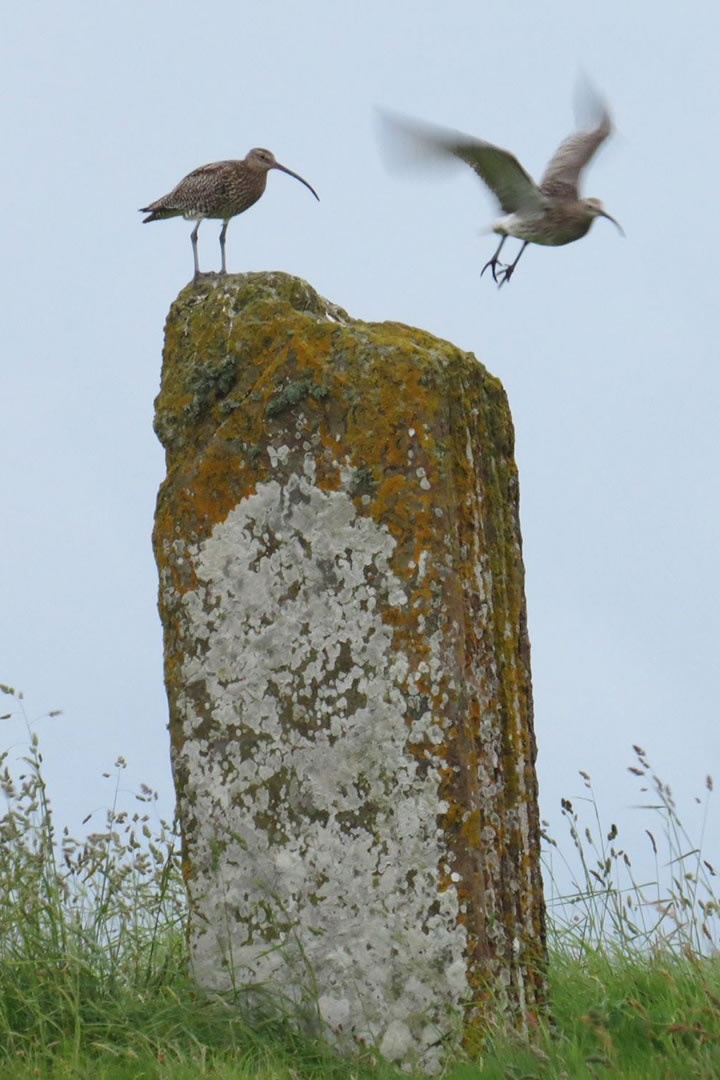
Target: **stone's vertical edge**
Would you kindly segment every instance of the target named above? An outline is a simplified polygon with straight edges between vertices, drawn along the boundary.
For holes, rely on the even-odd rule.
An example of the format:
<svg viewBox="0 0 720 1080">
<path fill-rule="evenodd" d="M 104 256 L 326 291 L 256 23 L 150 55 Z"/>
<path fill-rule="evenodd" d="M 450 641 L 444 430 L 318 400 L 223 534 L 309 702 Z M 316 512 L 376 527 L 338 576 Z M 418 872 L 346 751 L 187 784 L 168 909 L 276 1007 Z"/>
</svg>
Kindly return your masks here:
<svg viewBox="0 0 720 1080">
<path fill-rule="evenodd" d="M 464 750 L 477 760 L 477 772 L 468 774 L 472 784 L 462 816 L 465 853 L 473 858 L 475 874 L 493 866 L 492 883 L 480 896 L 468 890 L 470 946 L 477 950 L 476 985 L 478 991 L 494 966 L 499 987 L 503 969 L 513 976 L 504 983 L 509 1005 L 520 1026 L 532 1025 L 546 1004 L 542 978 L 545 960 L 545 915 L 539 859 L 540 840 L 529 644 L 524 586 L 517 472 L 514 461 L 514 434 L 508 405 L 502 386 L 479 368 L 474 372 L 460 371 L 451 383 L 451 427 L 454 434 L 454 461 L 457 474 L 456 489 L 465 495 L 456 508 L 460 554 L 458 568 L 464 591 L 466 676 L 472 724 Z M 482 1031 L 483 1010 L 477 1010 L 466 1031 L 466 1045 L 473 1047 L 475 1029 Z"/>
<path fill-rule="evenodd" d="M 250 274 L 184 290 L 169 314 L 156 429 L 167 450 L 168 475 L 159 495 L 154 538 L 159 574 L 173 758 L 191 906 L 191 954 L 197 981 L 212 988 L 262 983 L 301 1002 L 310 992 L 333 1037 L 375 1043 L 390 1060 L 434 1071 L 462 1032 L 470 1051 L 486 1026 L 502 1016 L 521 1030 L 544 1002 L 544 913 L 540 878 L 534 734 L 512 426 L 502 387 L 471 357 L 429 335 L 397 324 L 359 324 L 300 281 L 281 274 Z"/>
</svg>

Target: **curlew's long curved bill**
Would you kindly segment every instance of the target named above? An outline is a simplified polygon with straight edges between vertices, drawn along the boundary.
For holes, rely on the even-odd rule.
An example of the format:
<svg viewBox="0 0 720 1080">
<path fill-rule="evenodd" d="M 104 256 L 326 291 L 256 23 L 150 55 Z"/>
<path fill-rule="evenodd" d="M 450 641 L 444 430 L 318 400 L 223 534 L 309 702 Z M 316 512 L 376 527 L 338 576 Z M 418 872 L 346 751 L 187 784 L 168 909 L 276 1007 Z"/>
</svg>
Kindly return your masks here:
<svg viewBox="0 0 720 1080">
<path fill-rule="evenodd" d="M 273 167 L 274 167 L 293 177 L 305 185 L 312 193 L 319 202 L 319 197 L 312 186 L 298 174 L 286 167 L 276 162 Z"/>
<path fill-rule="evenodd" d="M 608 213 L 604 211 L 600 211 L 598 216 L 603 216 L 612 222 L 617 228 L 621 235 L 621 236 L 625 237 L 626 235 L 623 229 L 617 220 Z"/>
</svg>

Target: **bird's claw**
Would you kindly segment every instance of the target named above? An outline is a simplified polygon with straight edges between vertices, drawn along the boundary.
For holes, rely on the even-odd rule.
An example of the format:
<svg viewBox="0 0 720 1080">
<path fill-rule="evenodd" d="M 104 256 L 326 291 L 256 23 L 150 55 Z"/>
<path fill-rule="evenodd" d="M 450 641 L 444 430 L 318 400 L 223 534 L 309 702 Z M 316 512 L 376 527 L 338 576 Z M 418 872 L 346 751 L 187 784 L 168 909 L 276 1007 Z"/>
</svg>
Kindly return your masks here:
<svg viewBox="0 0 720 1080">
<path fill-rule="evenodd" d="M 497 282 L 499 289 L 510 280 L 514 270 L 514 265 L 504 265 L 501 272 L 499 282 L 493 273 L 494 280 Z"/>
<path fill-rule="evenodd" d="M 482 277 L 485 271 L 490 268 L 494 282 L 500 287 L 511 277 L 514 267 L 500 262 L 497 258 L 493 257 L 483 267 L 480 276 Z M 498 268 L 499 266 L 500 277 L 498 279 Z"/>
<path fill-rule="evenodd" d="M 494 281 L 497 283 L 496 268 L 498 265 L 503 266 L 496 257 L 492 257 L 482 268 L 480 276 L 482 277 L 485 272 L 489 266 Z"/>
</svg>

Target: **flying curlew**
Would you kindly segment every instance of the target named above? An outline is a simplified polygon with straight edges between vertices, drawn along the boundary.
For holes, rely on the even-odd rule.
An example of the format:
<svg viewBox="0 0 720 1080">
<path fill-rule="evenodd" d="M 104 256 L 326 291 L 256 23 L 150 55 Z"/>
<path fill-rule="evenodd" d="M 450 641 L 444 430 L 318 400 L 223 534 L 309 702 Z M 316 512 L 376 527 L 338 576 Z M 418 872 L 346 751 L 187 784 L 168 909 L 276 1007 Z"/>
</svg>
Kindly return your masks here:
<svg viewBox="0 0 720 1080">
<path fill-rule="evenodd" d="M 581 172 L 611 132 L 611 119 L 606 106 L 593 95 L 590 102 L 596 114 L 596 124 L 591 129 L 577 132 L 563 142 L 550 161 L 539 185 L 535 183 L 513 154 L 492 144 L 463 134 L 410 119 L 383 113 L 385 124 L 397 143 L 404 143 L 405 157 L 425 158 L 453 156 L 468 164 L 492 192 L 505 214 L 490 229 L 501 237 L 498 247 L 481 271 L 481 275 L 489 268 L 498 287 L 509 281 L 528 243 L 556 246 L 568 244 L 585 236 L 597 216 L 611 220 L 623 236 L 621 225 L 604 209 L 600 199 L 580 198 L 578 187 Z M 516 237 L 524 242 L 514 261 L 508 265 L 499 263 L 499 255 L 508 236 Z"/>
<path fill-rule="evenodd" d="M 222 220 L 223 224 L 220 234 L 221 262 L 221 274 L 226 274 L 225 240 L 229 221 L 246 210 L 259 200 L 266 188 L 268 171 L 278 169 L 303 183 L 319 201 L 319 196 L 307 181 L 293 171 L 277 162 L 273 154 L 265 148 L 254 148 L 241 160 L 227 160 L 204 165 L 192 171 L 168 194 L 140 210 L 148 215 L 142 222 L 149 222 L 178 216 L 197 222 L 191 234 L 195 280 L 200 276 L 197 247 L 197 239 L 200 222 L 207 218 Z"/>
</svg>

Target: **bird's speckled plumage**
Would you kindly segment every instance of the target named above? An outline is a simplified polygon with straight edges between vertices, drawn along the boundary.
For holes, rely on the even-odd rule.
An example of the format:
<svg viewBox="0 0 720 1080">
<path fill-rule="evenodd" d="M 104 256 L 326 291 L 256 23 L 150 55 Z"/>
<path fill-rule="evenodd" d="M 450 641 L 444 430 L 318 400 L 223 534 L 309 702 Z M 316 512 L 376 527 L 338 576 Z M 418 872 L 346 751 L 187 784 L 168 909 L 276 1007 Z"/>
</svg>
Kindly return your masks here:
<svg viewBox="0 0 720 1080">
<path fill-rule="evenodd" d="M 299 180 L 318 198 L 317 194 L 308 182 L 296 173 L 277 162 L 273 154 L 264 148 L 254 148 L 241 160 L 228 160 L 207 164 L 192 171 L 169 193 L 140 210 L 148 215 L 142 221 L 149 222 L 180 216 L 196 222 L 191 238 L 193 250 L 195 278 L 200 274 L 197 253 L 197 235 L 200 222 L 207 218 L 222 220 L 224 224 L 220 236 L 222 262 L 221 273 L 226 273 L 225 250 L 225 237 L 229 221 L 258 201 L 265 191 L 268 171 L 277 169 Z"/>
<path fill-rule="evenodd" d="M 597 118 L 594 127 L 574 133 L 562 143 L 549 163 L 538 186 L 512 153 L 485 141 L 402 117 L 385 115 L 386 129 L 417 157 L 418 151 L 424 157 L 452 156 L 468 164 L 492 192 L 505 214 L 493 226 L 493 231 L 502 237 L 500 244 L 482 272 L 490 267 L 494 279 L 500 286 L 509 280 L 527 243 L 558 246 L 573 242 L 586 234 L 596 217 L 603 216 L 612 221 L 622 233 L 619 223 L 606 212 L 598 199 L 579 197 L 579 183 L 581 172 L 611 132 L 611 119 L 606 106 L 593 94 L 590 100 Z M 501 267 L 499 281 L 496 273 L 500 251 L 508 235 L 525 241 L 513 264 Z"/>
</svg>

